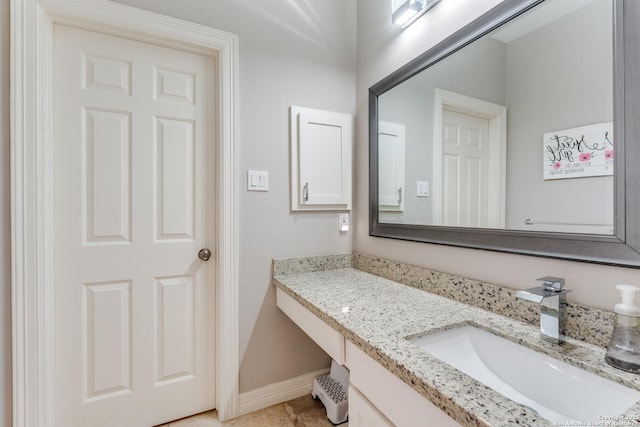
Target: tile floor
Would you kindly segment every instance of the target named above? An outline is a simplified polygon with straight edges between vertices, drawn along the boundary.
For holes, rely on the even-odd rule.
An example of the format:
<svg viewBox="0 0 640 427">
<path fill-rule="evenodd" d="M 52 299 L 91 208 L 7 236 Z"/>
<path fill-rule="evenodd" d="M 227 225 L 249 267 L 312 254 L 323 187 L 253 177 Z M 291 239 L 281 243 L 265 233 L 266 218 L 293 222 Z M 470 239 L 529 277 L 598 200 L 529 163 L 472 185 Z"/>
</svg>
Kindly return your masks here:
<svg viewBox="0 0 640 427">
<path fill-rule="evenodd" d="M 222 426 L 245 427 L 330 427 L 334 426 L 326 417 L 325 408 L 319 400 L 314 400 L 310 394 L 305 396 L 224 422 L 218 421 L 217 414 L 215 410 L 166 424 L 158 427 L 218 427 Z M 340 427 L 348 427 L 348 422 L 340 425 Z"/>
</svg>

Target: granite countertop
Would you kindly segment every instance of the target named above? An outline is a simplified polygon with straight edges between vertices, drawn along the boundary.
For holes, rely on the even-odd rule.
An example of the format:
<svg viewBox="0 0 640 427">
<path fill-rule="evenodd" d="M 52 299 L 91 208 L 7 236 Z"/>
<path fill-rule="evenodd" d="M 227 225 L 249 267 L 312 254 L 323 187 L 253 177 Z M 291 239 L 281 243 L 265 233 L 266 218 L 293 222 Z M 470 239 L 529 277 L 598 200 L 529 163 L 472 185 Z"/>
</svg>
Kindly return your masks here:
<svg viewBox="0 0 640 427">
<path fill-rule="evenodd" d="M 604 362 L 604 348 L 571 339 L 561 346 L 540 340 L 537 328 L 491 312 L 439 296 L 352 268 L 339 268 L 332 270 L 274 275 L 273 283 L 309 310 L 391 372 L 428 399 L 461 424 L 465 426 L 530 426 L 557 425 L 542 418 L 531 410 L 510 400 L 447 364 L 438 360 L 405 339 L 411 336 L 428 334 L 463 324 L 472 324 L 534 349 L 632 388 L 640 390 L 640 376 L 626 373 L 611 367 Z M 624 414 L 627 420 L 640 415 L 640 401 Z"/>
</svg>

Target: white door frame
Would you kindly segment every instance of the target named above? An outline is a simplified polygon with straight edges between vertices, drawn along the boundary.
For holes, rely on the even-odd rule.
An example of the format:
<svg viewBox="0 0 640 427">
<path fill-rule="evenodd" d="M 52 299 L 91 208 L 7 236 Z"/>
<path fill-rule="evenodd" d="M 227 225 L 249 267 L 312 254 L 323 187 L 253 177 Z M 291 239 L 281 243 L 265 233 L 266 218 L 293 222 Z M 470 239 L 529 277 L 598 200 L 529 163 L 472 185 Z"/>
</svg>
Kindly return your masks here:
<svg viewBox="0 0 640 427">
<path fill-rule="evenodd" d="M 103 0 L 11 0 L 11 200 L 13 400 L 13 427 L 52 426 L 55 419 L 53 311 L 53 214 L 52 157 L 53 30 L 56 23 L 98 31 L 210 56 L 215 59 L 218 77 L 216 155 L 217 160 L 216 217 L 216 405 L 220 419 L 232 418 L 238 414 L 239 323 L 238 286 L 239 281 L 238 180 L 238 37 L 233 34 Z"/>
<path fill-rule="evenodd" d="M 489 176 L 488 180 L 489 190 L 489 205 L 491 224 L 491 228 L 504 228 L 505 224 L 506 170 L 507 120 L 507 107 L 457 93 L 436 88 L 434 95 L 434 115 L 433 170 L 433 216 L 435 225 L 442 225 L 442 212 L 441 208 L 442 198 L 442 139 L 443 111 L 446 107 L 455 111 L 484 118 L 489 121 Z"/>
</svg>

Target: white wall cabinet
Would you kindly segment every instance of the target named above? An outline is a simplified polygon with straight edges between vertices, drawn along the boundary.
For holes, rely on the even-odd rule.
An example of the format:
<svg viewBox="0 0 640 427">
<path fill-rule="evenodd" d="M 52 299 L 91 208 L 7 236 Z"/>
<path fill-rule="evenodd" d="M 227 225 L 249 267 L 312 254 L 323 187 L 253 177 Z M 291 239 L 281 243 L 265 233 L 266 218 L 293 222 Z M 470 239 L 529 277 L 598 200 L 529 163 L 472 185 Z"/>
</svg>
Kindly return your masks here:
<svg viewBox="0 0 640 427">
<path fill-rule="evenodd" d="M 401 124 L 381 121 L 380 120 L 378 134 L 378 156 L 379 160 L 378 171 L 378 177 L 379 209 L 383 211 L 404 211 L 405 189 L 405 126 Z"/>
<path fill-rule="evenodd" d="M 349 426 L 360 427 L 420 426 L 449 427 L 460 427 L 460 425 L 432 403 L 398 378 L 357 347 L 279 288 L 276 290 L 277 306 L 338 363 L 344 365 L 350 370 L 349 405 Z"/>
<path fill-rule="evenodd" d="M 291 189 L 292 211 L 314 210 L 350 210 L 352 195 L 352 116 L 347 114 L 291 106 L 290 111 L 291 141 Z"/>
</svg>

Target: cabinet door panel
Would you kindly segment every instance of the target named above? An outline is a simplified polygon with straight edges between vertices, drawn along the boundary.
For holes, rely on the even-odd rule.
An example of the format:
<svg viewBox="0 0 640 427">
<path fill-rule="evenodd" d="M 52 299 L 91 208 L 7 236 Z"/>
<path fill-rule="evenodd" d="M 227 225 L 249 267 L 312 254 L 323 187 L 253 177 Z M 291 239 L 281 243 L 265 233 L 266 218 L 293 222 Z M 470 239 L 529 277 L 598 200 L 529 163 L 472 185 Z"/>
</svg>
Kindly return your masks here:
<svg viewBox="0 0 640 427">
<path fill-rule="evenodd" d="M 355 387 L 351 386 L 350 385 L 348 394 L 349 404 L 349 427 L 393 427 L 393 424 L 372 405 Z"/>
<path fill-rule="evenodd" d="M 352 130 L 351 115 L 291 106 L 292 192 L 292 210 L 349 210 L 351 203 L 351 165 Z"/>
<path fill-rule="evenodd" d="M 458 423 L 431 402 L 409 386 L 349 341 L 345 341 L 346 365 L 350 370 L 350 384 L 355 387 L 381 412 L 395 425 L 404 426 L 461 427 Z"/>
</svg>

